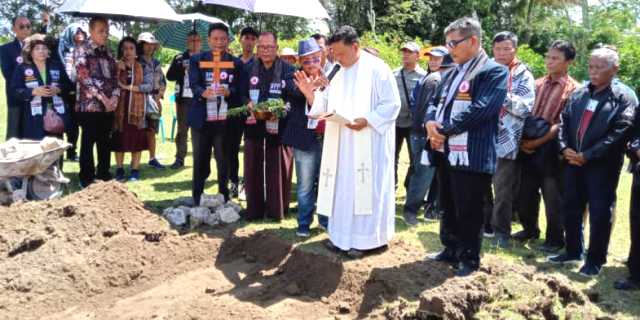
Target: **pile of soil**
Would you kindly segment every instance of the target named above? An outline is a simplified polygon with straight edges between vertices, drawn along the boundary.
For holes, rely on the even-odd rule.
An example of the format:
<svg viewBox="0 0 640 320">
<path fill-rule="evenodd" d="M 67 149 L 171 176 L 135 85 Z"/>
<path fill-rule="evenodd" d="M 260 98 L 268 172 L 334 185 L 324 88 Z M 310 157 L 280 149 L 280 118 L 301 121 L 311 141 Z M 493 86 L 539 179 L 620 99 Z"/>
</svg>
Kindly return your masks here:
<svg viewBox="0 0 640 320">
<path fill-rule="evenodd" d="M 189 234 L 179 234 L 161 217 L 145 209 L 142 203 L 123 185 L 116 183 L 98 183 L 82 191 L 59 200 L 18 204 L 0 210 L 0 291 L 0 319 L 11 319 L 348 319 L 356 317 L 386 319 L 424 319 L 438 317 L 447 319 L 488 318 L 505 318 L 505 310 L 526 318 L 557 319 L 579 314 L 581 318 L 589 318 L 593 307 L 585 296 L 563 280 L 537 273 L 529 267 L 487 259 L 483 270 L 474 276 L 462 279 L 454 278 L 451 266 L 424 260 L 422 250 L 399 240 L 390 243 L 390 249 L 352 262 L 325 250 L 316 243 L 297 244 L 285 241 L 270 231 L 250 231 L 233 226 L 199 229 Z"/>
<path fill-rule="evenodd" d="M 129 288 L 184 272 L 193 267 L 192 263 L 200 263 L 212 258 L 214 249 L 207 239 L 194 235 L 182 237 L 170 229 L 168 223 L 157 215 L 147 211 L 139 200 L 120 183 L 97 183 L 82 191 L 65 198 L 48 202 L 27 202 L 0 209 L 0 287 L 3 292 L 0 296 L 0 318 L 35 318 L 79 304 L 90 298 L 108 293 L 127 295 Z"/>
</svg>

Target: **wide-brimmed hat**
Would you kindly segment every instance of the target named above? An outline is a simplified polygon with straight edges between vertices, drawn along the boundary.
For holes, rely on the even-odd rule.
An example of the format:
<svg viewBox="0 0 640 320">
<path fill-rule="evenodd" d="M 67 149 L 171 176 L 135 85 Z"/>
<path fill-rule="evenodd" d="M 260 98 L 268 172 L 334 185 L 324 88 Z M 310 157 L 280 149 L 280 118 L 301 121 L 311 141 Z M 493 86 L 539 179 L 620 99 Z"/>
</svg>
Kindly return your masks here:
<svg viewBox="0 0 640 320">
<path fill-rule="evenodd" d="M 313 38 L 303 40 L 299 41 L 298 50 L 298 56 L 301 57 L 313 54 L 321 51 L 322 50 L 315 39 Z"/>
<path fill-rule="evenodd" d="M 137 40 L 139 43 L 142 42 L 153 44 L 159 44 L 159 42 L 153 34 L 148 32 L 142 32 L 144 33 L 140 33 Z"/>
</svg>

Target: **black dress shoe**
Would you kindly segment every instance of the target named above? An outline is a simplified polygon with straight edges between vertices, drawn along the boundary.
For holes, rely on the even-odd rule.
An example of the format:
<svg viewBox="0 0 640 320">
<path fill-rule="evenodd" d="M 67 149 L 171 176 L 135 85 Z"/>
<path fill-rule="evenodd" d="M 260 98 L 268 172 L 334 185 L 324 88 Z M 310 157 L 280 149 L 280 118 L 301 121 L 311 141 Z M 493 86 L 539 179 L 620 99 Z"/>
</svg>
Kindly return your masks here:
<svg viewBox="0 0 640 320">
<path fill-rule="evenodd" d="M 427 255 L 427 259 L 435 261 L 447 263 L 451 264 L 455 266 L 458 265 L 459 261 L 457 257 L 450 250 L 444 249 L 444 250 L 440 252 Z"/>
<path fill-rule="evenodd" d="M 329 251 L 336 252 L 342 252 L 342 250 L 335 246 L 331 241 L 327 239 L 324 243 L 325 248 L 329 250 Z"/>
<path fill-rule="evenodd" d="M 629 278 L 630 279 L 624 279 L 618 280 L 614 283 L 614 287 L 616 290 L 629 291 L 635 291 L 640 290 L 640 281 L 636 281 Z"/>
<path fill-rule="evenodd" d="M 361 259 L 363 256 L 364 258 L 364 252 L 360 250 L 355 249 L 351 249 L 347 251 L 346 250 L 345 255 L 348 257 L 352 259 Z"/>
<path fill-rule="evenodd" d="M 539 250 L 545 253 L 552 254 L 560 252 L 563 248 L 564 247 L 563 245 L 555 244 L 551 244 L 543 243 L 539 248 Z"/>
<path fill-rule="evenodd" d="M 473 267 L 467 264 L 461 262 L 459 265 L 458 269 L 455 274 L 459 277 L 466 277 L 471 275 L 477 271 L 478 269 L 477 267 Z"/>
<path fill-rule="evenodd" d="M 523 230 L 516 233 L 511 236 L 514 240 L 520 241 L 522 242 L 530 240 L 535 240 L 539 238 L 539 235 L 533 234 L 527 231 Z"/>
</svg>

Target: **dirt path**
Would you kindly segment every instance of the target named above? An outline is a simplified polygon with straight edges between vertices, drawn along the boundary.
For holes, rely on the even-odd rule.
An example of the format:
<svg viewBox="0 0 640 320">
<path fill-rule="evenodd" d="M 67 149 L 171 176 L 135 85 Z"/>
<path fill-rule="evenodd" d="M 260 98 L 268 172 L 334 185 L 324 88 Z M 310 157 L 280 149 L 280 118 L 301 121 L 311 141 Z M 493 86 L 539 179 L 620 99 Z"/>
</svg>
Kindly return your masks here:
<svg viewBox="0 0 640 320">
<path fill-rule="evenodd" d="M 180 235 L 161 218 L 145 209 L 140 201 L 123 186 L 116 183 L 103 183 L 57 201 L 14 205 L 0 211 L 0 289 L 0 319 L 334 319 L 369 318 L 404 319 L 425 318 L 429 314 L 451 319 L 463 319 L 473 317 L 500 318 L 504 312 L 499 303 L 510 301 L 510 311 L 524 318 L 556 319 L 579 314 L 582 318 L 591 319 L 593 307 L 582 293 L 571 288 L 565 281 L 536 273 L 531 267 L 508 265 L 489 259 L 484 270 L 471 278 L 455 279 L 451 267 L 438 263 L 422 261 L 422 251 L 400 241 L 394 241 L 388 250 L 357 261 L 348 261 L 328 252 L 317 254 L 305 249 L 308 244 L 297 247 L 267 231 L 255 232 L 236 230 L 232 226 Z"/>
</svg>

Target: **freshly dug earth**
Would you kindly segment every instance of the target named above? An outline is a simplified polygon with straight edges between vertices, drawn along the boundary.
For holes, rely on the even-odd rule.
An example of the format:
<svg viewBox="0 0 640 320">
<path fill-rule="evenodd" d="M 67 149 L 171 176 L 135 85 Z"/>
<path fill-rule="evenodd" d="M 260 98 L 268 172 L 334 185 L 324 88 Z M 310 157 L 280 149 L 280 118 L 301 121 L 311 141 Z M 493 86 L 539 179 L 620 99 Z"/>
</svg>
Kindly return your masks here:
<svg viewBox="0 0 640 320">
<path fill-rule="evenodd" d="M 566 281 L 537 273 L 530 267 L 508 264 L 486 258 L 485 268 L 475 276 L 459 279 L 453 278 L 453 270 L 448 265 L 423 261 L 421 250 L 400 241 L 394 241 L 388 251 L 376 253 L 358 261 L 349 261 L 324 250 L 316 243 L 296 244 L 284 241 L 269 231 L 256 232 L 239 229 L 234 225 L 215 229 L 201 229 L 181 235 L 159 216 L 146 210 L 141 202 L 120 183 L 99 183 L 66 198 L 48 202 L 16 204 L 0 211 L 0 319 L 334 319 L 347 318 L 411 319 L 441 317 L 447 319 L 488 318 L 509 318 L 507 311 L 522 318 L 558 319 L 574 316 L 586 319 L 593 318 L 594 308 L 582 293 L 570 287 Z"/>
</svg>

